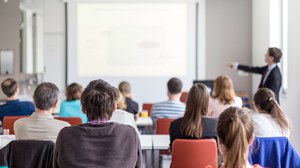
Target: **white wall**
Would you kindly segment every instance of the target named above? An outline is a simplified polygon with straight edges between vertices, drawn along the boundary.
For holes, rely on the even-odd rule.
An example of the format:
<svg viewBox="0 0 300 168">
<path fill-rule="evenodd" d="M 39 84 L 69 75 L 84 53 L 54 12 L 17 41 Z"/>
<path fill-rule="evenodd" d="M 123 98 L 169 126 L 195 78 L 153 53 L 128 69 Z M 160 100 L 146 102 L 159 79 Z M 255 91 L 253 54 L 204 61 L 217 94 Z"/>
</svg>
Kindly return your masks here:
<svg viewBox="0 0 300 168">
<path fill-rule="evenodd" d="M 64 3 L 60 0 L 45 0 L 44 24 L 44 31 L 45 29 L 44 35 L 45 35 L 44 39 L 45 71 L 44 77 L 44 81 L 54 82 L 59 88 L 62 92 L 65 88 L 66 70 L 66 59 L 65 54 L 66 56 L 65 33 L 65 8 Z"/>
<path fill-rule="evenodd" d="M 281 106 L 284 112 L 288 117 L 292 125 L 291 142 L 298 152 L 300 152 L 300 136 L 298 133 L 298 128 L 300 128 L 300 122 L 299 124 L 300 115 L 297 103 L 299 95 L 300 94 L 298 84 L 300 83 L 299 74 L 297 74 L 300 70 L 299 66 L 300 58 L 298 53 L 299 49 L 300 37 L 299 31 L 300 27 L 300 10 L 296 7 L 300 5 L 300 1 L 296 0 L 290 0 L 288 6 L 288 56 L 288 91 L 287 96 L 280 95 Z M 265 65 L 264 60 L 264 54 L 269 46 L 270 42 L 269 32 L 269 21 L 270 17 L 269 12 L 269 6 L 270 0 L 253 0 L 252 8 L 253 10 L 253 16 L 252 20 L 253 24 L 252 49 L 252 65 Z M 257 88 L 261 76 L 253 76 L 252 88 L 254 92 Z"/>
<path fill-rule="evenodd" d="M 290 120 L 292 124 L 292 132 L 291 141 L 293 145 L 296 149 L 299 154 L 300 152 L 300 136 L 299 132 L 300 124 L 299 120 L 300 118 L 299 101 L 299 97 L 300 93 L 299 86 L 300 80 L 299 76 L 300 66 L 299 68 L 300 59 L 299 52 L 300 36 L 299 32 L 300 28 L 300 10 L 299 12 L 300 0 L 289 0 L 288 3 L 288 73 L 288 87 L 287 94 L 286 98 L 281 98 L 281 104 L 285 113 L 286 113 Z"/>
<path fill-rule="evenodd" d="M 250 88 L 251 86 L 251 80 L 250 76 L 238 76 L 238 73 L 227 68 L 226 65 L 231 62 L 238 62 L 246 64 L 251 64 L 251 1 L 247 0 L 207 0 L 206 3 L 206 78 L 210 79 L 214 79 L 220 75 L 229 75 L 232 79 L 235 85 L 235 90 L 251 92 Z"/>
</svg>

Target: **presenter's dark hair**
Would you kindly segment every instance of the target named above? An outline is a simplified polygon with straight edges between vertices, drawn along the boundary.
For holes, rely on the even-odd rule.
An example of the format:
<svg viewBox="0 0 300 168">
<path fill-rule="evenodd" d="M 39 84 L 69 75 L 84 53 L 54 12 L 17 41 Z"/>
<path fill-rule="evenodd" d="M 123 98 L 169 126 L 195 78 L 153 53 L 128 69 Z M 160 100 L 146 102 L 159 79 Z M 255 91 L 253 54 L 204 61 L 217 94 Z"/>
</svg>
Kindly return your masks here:
<svg viewBox="0 0 300 168">
<path fill-rule="evenodd" d="M 274 47 L 270 47 L 268 50 L 268 52 L 269 56 L 273 57 L 273 62 L 277 63 L 281 61 L 280 60 L 282 56 L 282 51 L 278 48 Z"/>
<path fill-rule="evenodd" d="M 167 85 L 169 93 L 173 94 L 177 94 L 181 92 L 182 88 L 183 84 L 182 86 L 182 81 L 180 79 L 176 78 L 172 78 L 168 81 Z"/>
<path fill-rule="evenodd" d="M 84 90 L 81 96 L 81 102 L 83 111 L 86 113 L 89 121 L 94 120 L 106 120 L 110 119 L 114 110 L 115 105 L 119 95 L 118 96 L 118 91 L 117 89 L 106 82 L 104 80 L 98 79 L 99 80 L 94 80 L 89 83 L 88 85 Z"/>
<path fill-rule="evenodd" d="M 59 90 L 55 84 L 48 82 L 44 82 L 37 86 L 37 87 L 34 92 L 33 98 L 35 105 L 38 109 L 44 110 L 48 110 L 52 108 L 55 104 L 58 99 L 59 94 Z"/>
<path fill-rule="evenodd" d="M 17 81 L 12 78 L 7 78 L 9 79 L 5 79 L 1 84 L 1 88 L 4 94 L 8 97 L 10 97 L 14 95 L 17 90 L 18 86 Z"/>
</svg>

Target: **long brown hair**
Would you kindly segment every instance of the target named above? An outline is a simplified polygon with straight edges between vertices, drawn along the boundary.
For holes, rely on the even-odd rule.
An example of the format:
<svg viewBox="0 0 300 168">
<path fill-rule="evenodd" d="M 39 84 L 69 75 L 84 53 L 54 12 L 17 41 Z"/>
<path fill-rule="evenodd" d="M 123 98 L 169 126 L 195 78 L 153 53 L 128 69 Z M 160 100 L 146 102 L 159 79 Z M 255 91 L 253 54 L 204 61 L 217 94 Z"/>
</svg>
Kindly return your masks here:
<svg viewBox="0 0 300 168">
<path fill-rule="evenodd" d="M 193 85 L 188 94 L 187 102 L 186 103 L 186 107 L 181 126 L 181 130 L 184 135 L 196 138 L 201 138 L 202 134 L 202 116 L 203 116 L 207 115 L 208 111 L 209 94 L 208 90 L 206 86 L 200 83 Z"/>
<path fill-rule="evenodd" d="M 226 149 L 223 152 L 223 158 L 224 162 L 223 164 L 223 168 L 238 168 L 242 167 L 247 164 L 248 156 L 249 145 L 254 131 L 252 118 L 248 112 L 238 107 L 230 107 L 225 110 L 221 114 L 218 119 L 217 129 L 217 133 L 219 140 L 220 144 L 223 144 Z"/>
<path fill-rule="evenodd" d="M 254 98 L 254 102 L 256 107 L 260 107 L 258 109 L 262 110 L 266 112 L 271 115 L 274 120 L 278 123 L 282 130 L 287 130 L 290 128 L 289 123 L 287 118 L 281 109 L 279 105 L 276 100 L 275 95 L 272 90 L 271 90 L 267 88 L 261 88 L 255 93 Z"/>
<path fill-rule="evenodd" d="M 225 104 L 230 104 L 234 102 L 235 93 L 234 90 L 232 81 L 230 77 L 226 76 L 220 76 L 215 80 L 214 85 L 214 93 L 213 98 L 219 99 L 220 101 L 221 102 Z"/>
</svg>

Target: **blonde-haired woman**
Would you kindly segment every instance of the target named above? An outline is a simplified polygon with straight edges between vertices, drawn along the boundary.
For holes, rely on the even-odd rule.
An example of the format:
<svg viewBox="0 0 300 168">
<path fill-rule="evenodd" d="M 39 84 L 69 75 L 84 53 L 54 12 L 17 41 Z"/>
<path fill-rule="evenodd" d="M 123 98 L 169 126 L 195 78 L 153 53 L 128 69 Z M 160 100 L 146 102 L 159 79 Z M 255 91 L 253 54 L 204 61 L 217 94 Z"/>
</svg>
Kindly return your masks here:
<svg viewBox="0 0 300 168">
<path fill-rule="evenodd" d="M 227 76 L 220 76 L 215 80 L 214 85 L 214 89 L 213 91 L 214 93 L 212 97 L 210 97 L 209 104 L 209 114 L 207 114 L 213 118 L 218 118 L 221 113 L 222 112 L 227 108 L 233 106 L 240 107 L 241 109 L 242 105 L 242 100 L 241 98 L 236 96 L 231 78 Z"/>
<path fill-rule="evenodd" d="M 218 117 L 217 131 L 219 147 L 221 153 L 223 157 L 223 163 L 221 168 L 245 168 L 256 167 L 256 168 L 260 167 L 259 165 L 251 166 L 248 161 L 248 155 L 249 147 L 252 143 L 254 139 L 254 133 L 253 122 L 251 116 L 248 112 L 243 109 L 236 107 L 229 107 Z"/>
<path fill-rule="evenodd" d="M 110 117 L 110 121 L 115 122 L 121 124 L 129 125 L 135 128 L 137 132 L 139 132 L 138 131 L 137 127 L 135 123 L 134 116 L 133 114 L 126 111 L 125 110 L 127 107 L 125 102 L 125 98 L 119 90 L 119 96 L 117 102 L 117 107 L 116 111 L 114 111 L 111 118 Z"/>
</svg>

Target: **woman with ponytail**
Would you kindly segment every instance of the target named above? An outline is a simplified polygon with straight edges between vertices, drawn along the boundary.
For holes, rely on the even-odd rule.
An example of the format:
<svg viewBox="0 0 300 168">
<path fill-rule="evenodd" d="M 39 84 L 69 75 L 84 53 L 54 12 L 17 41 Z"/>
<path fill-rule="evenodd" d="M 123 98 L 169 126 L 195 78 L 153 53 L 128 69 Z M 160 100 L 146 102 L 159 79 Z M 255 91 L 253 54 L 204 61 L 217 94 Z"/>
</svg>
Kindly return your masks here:
<svg viewBox="0 0 300 168">
<path fill-rule="evenodd" d="M 253 130 L 253 122 L 251 117 L 248 112 L 243 109 L 236 107 L 229 107 L 223 112 L 221 114 L 218 119 L 217 128 L 218 141 L 219 145 L 219 149 L 223 157 L 223 161 L 222 168 L 245 168 L 251 167 L 248 161 L 248 155 L 249 147 L 252 143 L 254 139 Z M 261 167 L 259 166 L 252 166 L 255 167 Z"/>
<path fill-rule="evenodd" d="M 169 131 L 170 137 L 170 149 L 172 149 L 172 144 L 175 139 L 192 139 L 209 138 L 213 138 L 217 139 L 216 131 L 216 126 L 217 122 L 216 119 L 210 118 L 207 117 L 208 110 L 209 96 L 208 88 L 204 85 L 199 83 L 194 85 L 193 85 L 189 92 L 186 104 L 185 112 L 183 117 L 176 120 L 171 123 Z"/>
<path fill-rule="evenodd" d="M 254 131 L 256 136 L 269 137 L 273 137 L 284 136 L 288 138 L 289 138 L 290 132 L 290 126 L 287 118 L 283 112 L 282 111 L 277 101 L 276 100 L 274 93 L 269 89 L 265 88 L 261 88 L 255 93 L 254 98 L 254 103 L 256 110 L 258 113 L 253 115 L 254 127 Z"/>
</svg>

